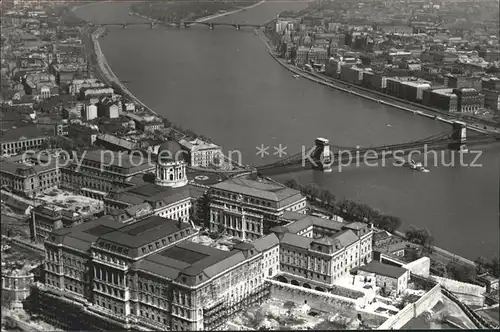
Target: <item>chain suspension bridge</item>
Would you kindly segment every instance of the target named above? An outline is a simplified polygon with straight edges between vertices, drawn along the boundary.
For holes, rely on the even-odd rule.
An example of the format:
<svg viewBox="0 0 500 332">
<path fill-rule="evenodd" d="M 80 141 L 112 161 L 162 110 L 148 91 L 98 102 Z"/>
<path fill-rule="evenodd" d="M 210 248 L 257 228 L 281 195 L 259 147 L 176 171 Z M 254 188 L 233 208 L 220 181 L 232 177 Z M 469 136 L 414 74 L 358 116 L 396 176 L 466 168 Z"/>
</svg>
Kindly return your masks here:
<svg viewBox="0 0 500 332">
<path fill-rule="evenodd" d="M 402 143 L 387 145 L 364 147 L 346 147 L 331 145 L 328 139 L 318 138 L 313 146 L 303 149 L 302 151 L 272 163 L 243 169 L 222 170 L 207 170 L 211 172 L 216 173 L 223 177 L 233 177 L 253 171 L 263 176 L 286 173 L 308 169 L 314 169 L 327 172 L 331 171 L 333 166 L 342 165 L 346 168 L 350 165 L 359 165 L 369 161 L 379 160 L 384 158 L 388 160 L 396 157 L 406 157 L 412 151 L 424 152 L 449 149 L 459 151 L 465 151 L 469 146 L 489 144 L 500 141 L 500 133 L 488 133 L 482 132 L 466 137 L 466 123 L 455 121 L 452 132 L 442 132 L 425 138 Z M 200 168 L 199 170 L 208 171 Z"/>
</svg>

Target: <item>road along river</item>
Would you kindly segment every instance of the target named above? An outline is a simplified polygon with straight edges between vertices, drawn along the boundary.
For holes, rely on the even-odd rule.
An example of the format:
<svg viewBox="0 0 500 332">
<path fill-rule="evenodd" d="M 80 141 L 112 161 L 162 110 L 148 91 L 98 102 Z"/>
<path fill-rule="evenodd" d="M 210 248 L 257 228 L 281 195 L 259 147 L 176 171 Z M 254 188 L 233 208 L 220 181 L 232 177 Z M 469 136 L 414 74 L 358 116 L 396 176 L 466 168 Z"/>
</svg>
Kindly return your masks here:
<svg viewBox="0 0 500 332">
<path fill-rule="evenodd" d="M 294 79 L 291 73 L 273 60 L 259 37 L 250 29 L 237 30 L 230 27 L 175 29 L 138 27 L 114 28 L 100 41 L 102 50 L 114 72 L 138 98 L 161 115 L 182 126 L 209 137 L 223 146 L 225 152 L 239 150 L 244 164 L 266 164 L 277 160 L 274 147 L 286 147 L 287 155 L 300 152 L 303 145 L 309 147 L 317 136 L 328 138 L 333 145 L 349 147 L 378 145 L 412 141 L 452 129 L 448 124 L 426 118 L 370 101 L 302 79 Z M 452 152 L 446 151 L 429 160 L 430 173 L 413 172 L 406 168 L 392 166 L 392 162 L 378 163 L 377 167 L 367 165 L 346 167 L 331 173 L 308 171 L 277 176 L 278 181 L 293 177 L 302 183 L 314 183 L 333 192 L 340 199 L 344 197 L 365 203 L 386 213 L 401 217 L 405 227 L 412 225 L 431 230 L 439 246 L 472 259 L 480 255 L 491 256 L 498 253 L 499 239 L 498 209 L 499 193 L 500 145 L 484 146 L 478 162 L 482 167 L 462 167 L 457 154 L 451 166 Z M 279 11 L 304 7 L 305 3 L 269 1 L 254 8 L 216 19 L 221 22 L 262 23 L 272 19 Z M 131 22 L 142 18 L 129 16 L 128 3 L 105 3 L 78 9 L 77 13 L 83 18 L 98 23 L 123 21 Z M 256 146 L 269 146 L 268 155 L 258 156 Z M 470 164 L 476 155 L 472 153 L 463 156 L 463 164 Z"/>
</svg>

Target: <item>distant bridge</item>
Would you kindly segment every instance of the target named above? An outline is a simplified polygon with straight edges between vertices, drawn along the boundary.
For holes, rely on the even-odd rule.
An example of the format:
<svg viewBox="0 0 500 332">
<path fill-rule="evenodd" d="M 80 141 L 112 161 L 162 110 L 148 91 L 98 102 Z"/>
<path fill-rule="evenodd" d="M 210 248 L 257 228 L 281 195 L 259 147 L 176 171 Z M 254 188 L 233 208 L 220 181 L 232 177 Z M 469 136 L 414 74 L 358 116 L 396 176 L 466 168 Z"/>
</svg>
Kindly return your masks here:
<svg viewBox="0 0 500 332">
<path fill-rule="evenodd" d="M 167 23 L 153 21 L 147 22 L 114 22 L 98 24 L 92 24 L 92 25 L 104 27 L 110 27 L 114 26 L 123 28 L 124 29 L 129 26 L 146 26 L 151 28 L 151 29 L 158 25 L 169 27 L 179 27 L 187 28 L 194 25 L 204 25 L 210 28 L 208 29 L 213 29 L 217 26 L 228 26 L 233 27 L 239 30 L 242 28 L 255 28 L 253 29 L 261 28 L 263 25 L 258 24 L 242 23 L 211 22 L 205 21 L 186 21 Z"/>
<path fill-rule="evenodd" d="M 448 149 L 462 151 L 468 146 L 487 144 L 496 142 L 500 142 L 500 133 L 479 133 L 473 136 L 466 137 L 466 127 L 465 123 L 457 121 L 453 123 L 453 128 L 452 132 L 439 133 L 426 138 L 408 142 L 389 145 L 376 146 L 360 148 L 347 147 L 343 147 L 331 145 L 327 139 L 320 138 L 316 139 L 314 146 L 305 148 L 300 152 L 270 164 L 257 166 L 253 168 L 262 176 L 266 176 L 298 171 L 306 169 L 314 169 L 321 170 L 326 172 L 331 171 L 334 166 L 343 165 L 347 167 L 350 165 L 360 165 L 378 160 L 384 159 L 388 160 L 396 157 L 400 158 L 407 157 L 410 152 L 422 152 Z M 216 173 L 225 177 L 235 176 L 244 173 L 248 173 L 250 169 L 243 170 L 239 169 L 226 171 L 212 170 Z"/>
</svg>

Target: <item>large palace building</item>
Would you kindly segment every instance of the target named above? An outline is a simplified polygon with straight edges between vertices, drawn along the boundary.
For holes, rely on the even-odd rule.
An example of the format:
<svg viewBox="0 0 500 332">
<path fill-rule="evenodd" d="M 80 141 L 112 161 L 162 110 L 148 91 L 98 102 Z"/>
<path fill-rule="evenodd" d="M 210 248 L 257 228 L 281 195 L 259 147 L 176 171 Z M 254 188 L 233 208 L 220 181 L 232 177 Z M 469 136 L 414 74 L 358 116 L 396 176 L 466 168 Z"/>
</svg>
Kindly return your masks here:
<svg viewBox="0 0 500 332">
<path fill-rule="evenodd" d="M 326 292 L 334 288 L 335 280 L 349 273 L 351 269 L 371 261 L 373 231 L 369 225 L 362 223 L 346 223 L 306 215 L 306 200 L 299 191 L 288 188 L 269 179 L 262 179 L 253 174 L 236 177 L 211 186 L 206 196 L 204 189 L 186 183 L 185 161 L 159 155 L 155 168 L 156 179 L 131 186 L 112 189 L 103 198 L 107 215 L 72 227 L 52 228 L 44 235 L 46 256 L 44 283 L 34 285 L 32 299 L 35 305 L 49 320 L 65 329 L 118 330 L 167 330 L 176 331 L 225 329 L 227 323 L 236 312 L 262 302 L 270 295 L 271 284 L 266 280 L 274 279 L 300 286 Z M 192 222 L 197 210 L 209 212 L 210 216 L 200 218 L 213 233 L 224 233 L 233 237 L 232 243 L 224 250 L 199 243 L 199 231 Z M 174 155 L 180 150 L 179 144 L 166 143 L 160 148 Z M 134 172 L 121 174 L 123 180 Z M 100 165 L 88 164 L 93 169 Z"/>
<path fill-rule="evenodd" d="M 86 151 L 79 158 L 75 158 L 70 164 L 65 167 L 61 168 L 62 173 L 61 186 L 64 188 L 79 192 L 83 195 L 102 200 L 110 190 L 120 188 L 128 188 L 135 185 L 134 181 L 138 177 L 142 178 L 145 173 L 154 170 L 156 166 L 151 164 L 148 159 L 138 155 L 133 155 L 109 151 L 110 150 L 94 150 L 92 151 Z"/>
<path fill-rule="evenodd" d="M 211 330 L 223 328 L 233 314 L 251 305 L 260 303 L 269 296 L 269 285 L 265 280 L 272 278 L 299 286 L 328 292 L 337 278 L 349 273 L 351 269 L 371 261 L 371 242 L 373 232 L 369 226 L 361 223 L 340 224 L 333 221 L 286 211 L 285 216 L 291 223 L 273 228 L 271 233 L 251 243 L 238 242 L 226 251 L 194 242 L 192 238 L 198 235 L 198 231 L 182 221 L 153 216 L 125 225 L 108 216 L 73 227 L 56 229 L 46 241 L 45 284 L 37 284 L 33 292 L 35 304 L 45 315 L 62 324 L 64 328 L 83 329 L 194 330 Z"/>
<path fill-rule="evenodd" d="M 124 225 L 107 216 L 74 227 L 55 230 L 46 241 L 45 284 L 38 284 L 33 291 L 37 307 L 45 314 L 69 329 L 124 329 L 184 331 L 193 330 L 212 330 L 221 327 L 233 313 L 256 302 L 261 302 L 268 294 L 262 271 L 262 260 L 268 249 L 277 249 L 277 242 L 263 239 L 254 244 L 244 243 L 237 244 L 228 252 L 190 241 L 198 233 L 189 224 L 157 216 L 153 216 L 134 223 Z"/>
<path fill-rule="evenodd" d="M 292 189 L 268 179 L 259 178 L 254 173 L 232 179 L 213 185 L 209 191 L 210 211 L 210 229 L 214 231 L 223 229 L 228 234 L 246 240 L 254 240 L 269 233 L 269 229 L 282 224 L 281 218 L 286 211 L 305 213 L 306 209 L 306 198 L 297 190 Z"/>
<path fill-rule="evenodd" d="M 284 218 L 292 221 L 289 225 L 276 227 L 271 230 L 277 235 L 280 245 L 280 280 L 308 288 L 315 288 L 321 291 L 328 290 L 338 278 L 349 274 L 352 269 L 368 263 L 372 260 L 372 245 L 373 231 L 369 225 L 360 222 L 348 223 L 343 223 L 317 217 L 290 212 L 286 212 Z"/>
</svg>

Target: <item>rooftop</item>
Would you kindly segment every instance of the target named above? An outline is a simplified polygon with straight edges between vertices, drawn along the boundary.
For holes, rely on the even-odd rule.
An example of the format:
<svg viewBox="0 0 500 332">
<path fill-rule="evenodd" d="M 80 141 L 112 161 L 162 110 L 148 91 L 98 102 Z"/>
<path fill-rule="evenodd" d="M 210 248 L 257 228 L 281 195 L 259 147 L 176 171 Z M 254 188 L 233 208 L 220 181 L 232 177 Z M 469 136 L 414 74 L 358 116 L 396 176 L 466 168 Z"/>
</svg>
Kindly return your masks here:
<svg viewBox="0 0 500 332">
<path fill-rule="evenodd" d="M 163 201 L 165 205 L 169 205 L 184 199 L 191 197 L 199 197 L 202 193 L 199 188 L 189 185 L 177 188 L 170 188 L 161 186 L 151 183 L 145 183 L 145 184 L 123 190 L 114 191 L 109 194 L 109 198 L 121 202 L 132 205 L 137 205 L 145 202 L 154 203 L 159 201 Z"/>
<path fill-rule="evenodd" d="M 453 89 L 451 88 L 447 88 L 443 89 L 438 89 L 432 90 L 432 93 L 439 94 L 445 96 L 449 96 L 454 94 Z"/>
<path fill-rule="evenodd" d="M 92 150 L 86 152 L 82 157 L 86 160 L 92 161 L 96 162 L 100 164 L 109 165 L 122 168 L 131 169 L 143 168 L 145 164 L 148 164 L 149 160 L 142 157 L 136 154 L 125 154 L 112 151 L 108 150 Z"/>
<path fill-rule="evenodd" d="M 385 264 L 376 261 L 372 261 L 366 265 L 359 267 L 358 270 L 364 271 L 370 273 L 374 273 L 374 274 L 388 277 L 397 279 L 409 271 L 403 268 Z"/>
<path fill-rule="evenodd" d="M 10 129 L 6 131 L 0 131 L 0 138 L 3 143 L 17 141 L 32 139 L 37 138 L 45 138 L 49 136 L 43 131 L 35 126 L 24 126 L 19 128 Z"/>
<path fill-rule="evenodd" d="M 98 200 L 84 196 L 78 195 L 58 189 L 54 189 L 49 192 L 36 195 L 37 201 L 43 204 L 43 208 L 66 213 L 77 213 L 82 216 L 91 215 L 101 212 L 104 208 L 103 204 Z"/>
<path fill-rule="evenodd" d="M 100 239 L 112 242 L 116 244 L 130 248 L 138 248 L 161 238 L 168 236 L 184 229 L 191 228 L 188 224 L 154 215 L 140 221 L 123 226 L 111 232 L 99 236 Z"/>
<path fill-rule="evenodd" d="M 225 190 L 237 194 L 241 194 L 271 201 L 278 203 L 278 207 L 284 207 L 303 198 L 299 190 L 289 188 L 283 185 L 270 180 L 253 178 L 252 175 L 248 175 L 230 179 L 212 186 L 212 189 Z"/>
</svg>

